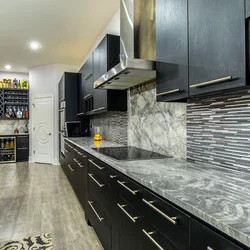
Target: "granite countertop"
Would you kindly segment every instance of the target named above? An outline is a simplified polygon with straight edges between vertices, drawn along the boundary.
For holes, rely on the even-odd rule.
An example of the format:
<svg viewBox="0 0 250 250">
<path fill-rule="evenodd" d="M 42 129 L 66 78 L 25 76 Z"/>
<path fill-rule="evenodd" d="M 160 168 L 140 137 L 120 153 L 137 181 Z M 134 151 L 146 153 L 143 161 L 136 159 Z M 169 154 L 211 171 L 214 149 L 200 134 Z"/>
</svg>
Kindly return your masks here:
<svg viewBox="0 0 250 250">
<path fill-rule="evenodd" d="M 95 146 L 92 138 L 87 138 L 65 138 L 88 153 L 96 157 L 117 170 L 180 207 L 228 235 L 249 247 L 250 247 L 250 174 L 223 169 L 207 164 L 191 163 L 183 160 L 172 158 L 153 160 L 125 161 L 118 161 L 101 154 L 91 148 Z M 116 143 L 107 141 L 103 141 L 100 147 L 108 147 L 123 146 Z"/>
</svg>

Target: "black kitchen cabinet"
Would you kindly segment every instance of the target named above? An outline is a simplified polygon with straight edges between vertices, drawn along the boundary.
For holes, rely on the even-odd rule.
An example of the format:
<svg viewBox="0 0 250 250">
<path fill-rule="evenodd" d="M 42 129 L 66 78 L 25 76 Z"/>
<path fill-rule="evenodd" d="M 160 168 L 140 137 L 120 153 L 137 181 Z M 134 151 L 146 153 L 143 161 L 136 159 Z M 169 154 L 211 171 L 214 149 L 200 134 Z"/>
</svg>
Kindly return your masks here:
<svg viewBox="0 0 250 250">
<path fill-rule="evenodd" d="M 21 162 L 28 161 L 29 159 L 29 135 L 17 135 L 16 138 L 16 160 L 17 162 Z"/>
<path fill-rule="evenodd" d="M 189 40 L 189 92 L 191 96 L 201 94 L 238 87 L 245 86 L 246 83 L 245 78 L 246 74 L 245 69 L 245 15 L 244 0 L 190 0 L 188 6 Z"/>
<path fill-rule="evenodd" d="M 143 236 L 141 228 L 139 223 L 142 218 L 139 213 L 139 212 L 135 210 L 132 206 L 127 203 L 124 199 L 120 198 L 117 203 L 118 211 L 119 211 L 117 215 L 118 216 L 117 220 L 119 225 L 119 233 L 118 237 L 119 241 L 119 250 L 142 250 L 143 248 L 143 243 L 142 238 Z"/>
<path fill-rule="evenodd" d="M 241 248 L 226 239 L 212 230 L 200 223 L 194 220 L 191 220 L 191 250 L 202 250 L 200 249 L 209 250 L 218 249 L 243 250 L 243 248 Z"/>
<path fill-rule="evenodd" d="M 79 101 L 79 110 L 78 115 L 85 115 L 85 113 L 92 110 L 93 108 L 93 61 L 93 53 L 92 53 L 82 67 L 79 72 L 81 75 L 81 85 L 79 93 L 80 94 Z"/>
<path fill-rule="evenodd" d="M 119 57 L 120 51 L 120 37 L 112 35 L 106 35 L 97 47 L 93 53 L 93 81 L 95 81 L 112 68 L 117 65 L 120 61 Z M 94 96 L 93 103 L 93 110 L 90 114 L 95 114 L 99 112 L 104 112 L 109 110 L 116 111 L 127 111 L 127 91 L 111 90 L 94 89 L 93 98 Z"/>
<path fill-rule="evenodd" d="M 172 0 L 168 1 L 162 0 L 156 0 L 156 62 L 157 78 L 156 83 L 157 101 L 167 101 L 184 99 L 188 97 L 188 41 L 187 36 L 188 32 L 187 15 L 187 0 Z"/>
</svg>

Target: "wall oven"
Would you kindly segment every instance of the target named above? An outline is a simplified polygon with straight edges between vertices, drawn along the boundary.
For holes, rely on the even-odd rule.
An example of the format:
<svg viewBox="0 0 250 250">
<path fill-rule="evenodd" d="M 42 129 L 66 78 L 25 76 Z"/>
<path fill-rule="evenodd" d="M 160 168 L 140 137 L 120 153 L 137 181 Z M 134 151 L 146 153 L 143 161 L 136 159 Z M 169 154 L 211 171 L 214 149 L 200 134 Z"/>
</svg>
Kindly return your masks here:
<svg viewBox="0 0 250 250">
<path fill-rule="evenodd" d="M 66 107 L 66 103 L 65 101 L 61 101 L 60 103 L 59 116 L 59 130 L 60 142 L 61 150 L 61 154 L 65 155 L 64 149 L 64 145 L 65 129 L 65 117 Z"/>
</svg>

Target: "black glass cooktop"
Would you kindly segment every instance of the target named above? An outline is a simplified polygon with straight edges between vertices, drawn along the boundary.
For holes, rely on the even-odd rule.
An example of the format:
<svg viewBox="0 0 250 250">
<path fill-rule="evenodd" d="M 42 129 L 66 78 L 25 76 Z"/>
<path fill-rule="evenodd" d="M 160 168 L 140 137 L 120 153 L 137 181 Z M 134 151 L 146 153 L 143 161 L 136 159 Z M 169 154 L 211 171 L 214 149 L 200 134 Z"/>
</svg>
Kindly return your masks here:
<svg viewBox="0 0 250 250">
<path fill-rule="evenodd" d="M 142 149 L 134 147 L 129 147 L 123 146 L 125 147 L 116 147 L 96 148 L 92 148 L 96 151 L 100 153 L 115 159 L 118 160 L 146 160 L 153 159 L 170 158 L 169 156 L 163 155 L 157 153 Z"/>
</svg>

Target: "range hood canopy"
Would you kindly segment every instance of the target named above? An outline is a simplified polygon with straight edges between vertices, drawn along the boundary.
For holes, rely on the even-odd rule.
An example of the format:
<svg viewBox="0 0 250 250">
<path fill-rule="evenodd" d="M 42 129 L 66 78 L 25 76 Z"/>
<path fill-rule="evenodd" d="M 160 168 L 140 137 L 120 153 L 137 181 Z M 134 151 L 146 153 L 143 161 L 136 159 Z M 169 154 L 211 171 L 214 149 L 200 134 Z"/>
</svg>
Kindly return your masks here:
<svg viewBox="0 0 250 250">
<path fill-rule="evenodd" d="M 94 88 L 120 90 L 124 90 L 140 84 L 150 82 L 156 79 L 155 61 L 156 55 L 156 42 L 155 19 L 155 0 L 121 0 L 120 12 L 121 12 L 120 56 L 120 63 L 94 82 Z"/>
</svg>

